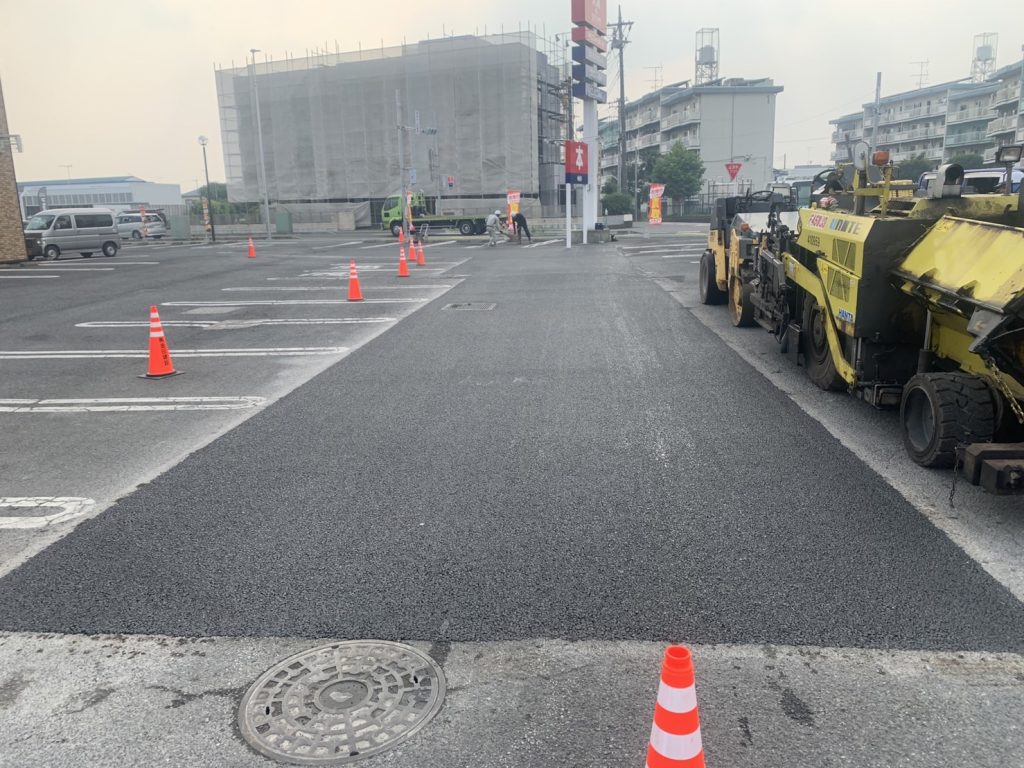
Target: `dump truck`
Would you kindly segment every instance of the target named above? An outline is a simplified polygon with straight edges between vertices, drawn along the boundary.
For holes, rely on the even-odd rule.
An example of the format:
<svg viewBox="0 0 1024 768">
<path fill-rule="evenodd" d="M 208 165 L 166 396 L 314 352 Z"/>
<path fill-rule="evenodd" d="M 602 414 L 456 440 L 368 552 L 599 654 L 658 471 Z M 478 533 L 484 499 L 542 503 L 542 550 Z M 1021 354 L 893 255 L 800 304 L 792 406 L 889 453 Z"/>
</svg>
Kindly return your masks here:
<svg viewBox="0 0 1024 768">
<path fill-rule="evenodd" d="M 736 293 L 742 305 L 732 315 L 767 329 L 816 385 L 825 390 L 844 390 L 878 407 L 899 408 L 904 447 L 913 461 L 924 467 L 952 467 L 986 490 L 999 493 L 1024 490 L 1024 207 L 1018 194 L 963 195 L 963 169 L 955 164 L 940 167 L 937 181 L 920 197 L 892 178 L 893 167 L 884 151 L 873 155 L 873 166 L 839 168 L 817 191 L 815 203 L 796 212 L 795 221 L 775 202 L 759 232 L 747 231 L 737 241 L 748 256 L 741 267 L 726 274 L 741 281 Z M 715 247 L 722 221 L 715 218 L 702 264 L 701 301 L 712 304 L 723 300 Z M 1003 147 L 998 158 L 1009 165 L 1020 160 L 1021 147 Z M 744 212 L 739 211 L 730 223 L 733 232 L 742 231 Z M 843 196 L 851 203 L 845 211 L 838 201 Z"/>
<path fill-rule="evenodd" d="M 396 238 L 403 225 L 403 215 L 406 211 L 412 225 L 417 228 L 427 224 L 432 228 L 456 228 L 460 234 L 467 235 L 481 234 L 486 231 L 485 215 L 471 214 L 462 212 L 436 213 L 436 201 L 420 192 L 408 194 L 408 205 L 403 205 L 402 194 L 392 195 L 385 199 L 381 212 L 382 228 L 390 231 Z"/>
</svg>

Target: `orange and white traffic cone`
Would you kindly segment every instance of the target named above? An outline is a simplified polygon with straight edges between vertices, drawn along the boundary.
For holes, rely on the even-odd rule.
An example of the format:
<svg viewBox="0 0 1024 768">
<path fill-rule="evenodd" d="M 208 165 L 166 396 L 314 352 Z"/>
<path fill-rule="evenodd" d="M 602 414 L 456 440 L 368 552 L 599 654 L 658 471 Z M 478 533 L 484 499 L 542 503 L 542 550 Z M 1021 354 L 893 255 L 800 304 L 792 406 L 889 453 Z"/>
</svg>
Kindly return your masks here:
<svg viewBox="0 0 1024 768">
<path fill-rule="evenodd" d="M 350 262 L 348 289 L 348 301 L 362 301 L 363 297 L 357 272 L 355 260 Z"/>
<path fill-rule="evenodd" d="M 423 248 L 422 239 L 418 245 L 418 251 L 417 266 L 426 266 L 425 257 Z"/>
<path fill-rule="evenodd" d="M 647 768 L 705 768 L 695 688 L 694 672 L 690 650 L 683 646 L 669 646 L 665 653 L 646 762 Z"/>
<path fill-rule="evenodd" d="M 404 245 L 400 245 L 400 256 L 398 270 L 398 277 L 409 277 L 409 272 Z"/>
<path fill-rule="evenodd" d="M 148 370 L 143 378 L 163 378 L 179 373 L 174 369 L 165 336 L 156 306 L 150 306 L 150 323 L 148 365 Z"/>
<path fill-rule="evenodd" d="M 256 258 L 256 252 L 254 243 L 251 235 L 248 240 L 248 258 Z"/>
<path fill-rule="evenodd" d="M 398 235 L 400 244 L 404 244 L 405 240 L 404 227 L 403 227 L 399 229 L 399 233 Z"/>
</svg>

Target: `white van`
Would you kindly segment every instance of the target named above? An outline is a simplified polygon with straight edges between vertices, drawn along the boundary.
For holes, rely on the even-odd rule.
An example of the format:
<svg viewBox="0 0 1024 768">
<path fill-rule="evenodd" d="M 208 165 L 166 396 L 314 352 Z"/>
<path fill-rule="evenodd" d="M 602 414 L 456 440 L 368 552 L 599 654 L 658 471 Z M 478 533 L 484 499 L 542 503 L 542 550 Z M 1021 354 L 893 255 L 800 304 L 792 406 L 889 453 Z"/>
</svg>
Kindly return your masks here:
<svg viewBox="0 0 1024 768">
<path fill-rule="evenodd" d="M 119 239 L 112 210 L 100 208 L 71 208 L 45 210 L 33 215 L 24 229 L 28 260 L 38 257 L 55 260 L 66 252 L 78 252 L 84 257 L 89 257 L 98 250 L 110 258 L 117 254 L 119 247 Z"/>
<path fill-rule="evenodd" d="M 145 214 L 145 222 L 140 212 L 126 211 L 117 215 L 115 222 L 119 233 L 122 238 L 130 238 L 134 240 L 139 240 L 145 237 L 160 239 L 167 234 L 166 226 L 163 220 L 156 214 L 149 213 Z"/>
</svg>

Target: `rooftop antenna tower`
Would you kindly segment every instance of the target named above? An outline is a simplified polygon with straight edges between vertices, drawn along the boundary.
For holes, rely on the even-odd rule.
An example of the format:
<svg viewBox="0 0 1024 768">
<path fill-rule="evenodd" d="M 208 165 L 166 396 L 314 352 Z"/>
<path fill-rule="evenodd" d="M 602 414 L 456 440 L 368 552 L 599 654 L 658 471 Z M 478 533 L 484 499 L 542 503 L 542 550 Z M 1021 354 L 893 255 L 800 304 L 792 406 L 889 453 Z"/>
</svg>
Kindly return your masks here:
<svg viewBox="0 0 1024 768">
<path fill-rule="evenodd" d="M 924 60 L 920 61 L 909 62 L 918 68 L 918 73 L 913 76 L 917 78 L 917 88 L 920 89 L 926 85 L 928 80 L 928 68 L 930 61 L 928 60 Z"/>
<path fill-rule="evenodd" d="M 972 51 L 971 81 L 975 83 L 984 82 L 995 69 L 998 35 L 997 33 L 982 33 L 974 36 Z"/>
<path fill-rule="evenodd" d="M 695 58 L 695 84 L 699 86 L 717 80 L 719 76 L 719 28 L 702 28 L 696 31 Z"/>
</svg>

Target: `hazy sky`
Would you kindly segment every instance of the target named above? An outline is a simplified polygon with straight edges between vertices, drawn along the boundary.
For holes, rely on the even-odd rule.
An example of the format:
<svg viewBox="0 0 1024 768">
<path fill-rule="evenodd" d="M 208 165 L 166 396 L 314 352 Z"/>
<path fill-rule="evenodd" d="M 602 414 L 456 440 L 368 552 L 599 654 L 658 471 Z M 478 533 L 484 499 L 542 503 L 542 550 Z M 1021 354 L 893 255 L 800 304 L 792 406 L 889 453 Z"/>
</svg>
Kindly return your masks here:
<svg viewBox="0 0 1024 768">
<path fill-rule="evenodd" d="M 570 28 L 570 0 L 444 0 L 412 3 L 401 0 L 384 5 L 357 0 L 243 0 L 147 0 L 141 3 L 53 0 L 41 5 L 19 0 L 0 0 L 0 73 L 11 131 L 22 135 L 25 152 L 14 157 L 20 181 L 66 177 L 68 163 L 73 177 L 133 174 L 152 181 L 179 183 L 186 192 L 203 176 L 198 135 L 207 134 L 211 180 L 224 179 L 213 65 L 242 64 L 249 48 L 259 48 L 278 58 L 337 41 L 342 51 L 439 36 L 532 25 L 544 26 L 549 36 Z M 883 94 L 915 87 L 918 61 L 928 60 L 928 82 L 933 84 L 969 75 L 973 34 L 999 31 L 998 66 L 1020 61 L 1024 32 L 1018 0 L 904 0 L 898 3 L 863 0 L 853 4 L 815 0 L 684 2 L 680 0 L 631 0 L 622 3 L 624 18 L 635 21 L 626 51 L 626 96 L 632 99 L 651 89 L 657 66 L 662 84 L 693 78 L 694 32 L 703 26 L 721 29 L 721 76 L 770 77 L 786 88 L 777 101 L 775 164 L 828 160 L 830 149 L 828 119 L 854 110 L 873 97 L 876 70 L 883 71 Z M 615 16 L 618 4 L 609 0 L 609 18 Z"/>
</svg>

